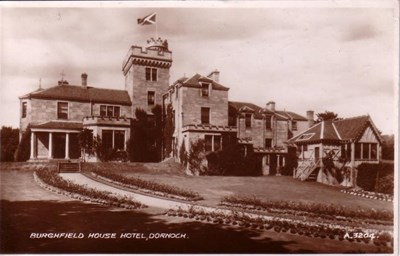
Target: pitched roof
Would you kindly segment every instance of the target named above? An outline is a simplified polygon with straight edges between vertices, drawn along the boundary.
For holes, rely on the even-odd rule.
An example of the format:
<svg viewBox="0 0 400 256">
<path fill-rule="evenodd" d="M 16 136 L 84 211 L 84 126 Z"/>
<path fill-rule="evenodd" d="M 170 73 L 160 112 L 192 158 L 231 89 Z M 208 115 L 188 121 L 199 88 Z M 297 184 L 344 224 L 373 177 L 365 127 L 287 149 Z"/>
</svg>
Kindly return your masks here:
<svg viewBox="0 0 400 256">
<path fill-rule="evenodd" d="M 52 129 L 71 130 L 81 130 L 82 128 L 83 127 L 81 122 L 75 122 L 49 121 L 50 122 L 46 122 L 37 124 L 30 124 L 31 129 L 32 128 L 43 129 Z"/>
<path fill-rule="evenodd" d="M 378 131 L 369 116 L 359 116 L 357 117 L 347 118 L 339 120 L 331 120 L 325 121 L 318 123 L 311 127 L 307 130 L 288 140 L 288 143 L 304 143 L 315 142 L 323 140 L 338 141 L 343 141 L 356 140 L 360 138 L 360 137 L 368 126 L 371 126 L 373 130 L 379 141 L 382 141 Z"/>
<path fill-rule="evenodd" d="M 252 112 L 254 112 L 254 118 L 258 119 L 262 119 L 263 117 L 263 111 L 264 109 L 252 103 L 244 102 L 228 101 L 229 110 L 230 109 L 232 109 L 237 112 L 245 110 Z M 273 113 L 269 111 L 271 114 Z M 252 110 L 254 111 L 251 111 Z"/>
<path fill-rule="evenodd" d="M 44 99 L 65 100 L 100 103 L 105 103 L 127 105 L 132 105 L 129 95 L 126 90 L 105 89 L 101 88 L 89 87 L 84 88 L 83 86 L 67 85 L 59 85 L 50 88 L 32 92 L 19 98 L 33 98 Z"/>
<path fill-rule="evenodd" d="M 215 90 L 222 90 L 227 91 L 230 89 L 229 88 L 222 85 L 210 78 L 203 76 L 202 76 L 199 74 L 195 74 L 195 75 L 189 78 L 183 77 L 177 80 L 173 85 L 180 83 L 182 86 L 187 87 L 201 88 L 201 82 L 207 82 L 212 84 L 212 89 Z"/>
<path fill-rule="evenodd" d="M 278 113 L 281 115 L 282 115 L 288 118 L 289 119 L 299 121 L 308 121 L 308 119 L 303 116 L 300 115 L 296 113 L 289 111 L 275 111 Z"/>
</svg>

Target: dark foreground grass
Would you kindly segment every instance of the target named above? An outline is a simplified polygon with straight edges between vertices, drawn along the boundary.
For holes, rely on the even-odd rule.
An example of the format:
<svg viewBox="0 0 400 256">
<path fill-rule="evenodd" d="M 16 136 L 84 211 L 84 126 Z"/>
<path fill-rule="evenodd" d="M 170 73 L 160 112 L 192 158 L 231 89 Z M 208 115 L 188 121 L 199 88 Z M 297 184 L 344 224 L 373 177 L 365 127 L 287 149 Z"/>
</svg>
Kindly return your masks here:
<svg viewBox="0 0 400 256">
<path fill-rule="evenodd" d="M 1 253 L 299 253 L 336 252 L 376 252 L 377 248 L 373 246 L 360 244 L 355 245 L 347 242 L 341 242 L 323 241 L 319 246 L 313 238 L 300 238 L 286 234 L 269 233 L 265 231 L 228 228 L 223 226 L 196 222 L 186 222 L 174 223 L 160 216 L 143 212 L 125 211 L 117 211 L 113 208 L 76 202 L 42 201 L 25 201 L 13 202 L 6 200 L 1 200 L 1 232 L 0 249 Z M 150 233 L 178 233 L 185 234 L 186 238 L 176 239 L 126 239 L 118 238 L 123 233 L 143 233 L 143 237 L 150 237 Z M 30 238 L 32 233 L 45 233 L 48 232 L 57 232 L 80 233 L 85 235 L 85 239 L 36 239 Z M 117 233 L 117 239 L 87 239 L 89 233 L 111 233 Z"/>
</svg>

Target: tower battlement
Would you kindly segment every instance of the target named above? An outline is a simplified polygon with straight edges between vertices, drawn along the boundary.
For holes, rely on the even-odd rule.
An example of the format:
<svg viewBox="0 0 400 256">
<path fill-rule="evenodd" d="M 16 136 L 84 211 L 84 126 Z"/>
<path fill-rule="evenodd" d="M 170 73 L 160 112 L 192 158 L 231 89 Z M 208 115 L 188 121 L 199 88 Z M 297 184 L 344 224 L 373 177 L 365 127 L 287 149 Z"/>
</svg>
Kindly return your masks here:
<svg viewBox="0 0 400 256">
<path fill-rule="evenodd" d="M 132 103 L 132 112 L 133 114 L 137 108 L 143 109 L 150 114 L 153 107 L 162 104 L 162 94 L 169 88 L 170 68 L 172 65 L 172 53 L 168 48 L 168 44 L 166 40 L 150 38 L 152 39 L 147 40 L 147 45 L 144 47 L 134 45 L 130 47 L 126 56 L 122 64 L 122 71 L 125 77 L 125 89 L 131 97 Z"/>
<path fill-rule="evenodd" d="M 145 66 L 152 66 L 160 68 L 165 68 L 167 69 L 171 67 L 172 63 L 172 52 L 168 50 L 168 44 L 165 39 L 163 42 L 160 38 L 157 40 L 153 39 L 147 40 L 147 47 L 135 46 L 131 46 L 122 64 L 122 70 L 125 76 L 129 70 L 132 64 L 140 65 Z"/>
</svg>

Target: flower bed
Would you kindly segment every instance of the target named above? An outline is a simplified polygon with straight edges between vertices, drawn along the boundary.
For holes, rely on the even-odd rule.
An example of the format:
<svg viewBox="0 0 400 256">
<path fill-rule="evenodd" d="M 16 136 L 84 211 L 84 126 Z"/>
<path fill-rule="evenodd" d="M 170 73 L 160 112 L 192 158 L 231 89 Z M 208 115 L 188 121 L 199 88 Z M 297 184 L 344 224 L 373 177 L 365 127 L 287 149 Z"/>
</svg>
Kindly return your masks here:
<svg viewBox="0 0 400 256">
<path fill-rule="evenodd" d="M 344 189 L 340 191 L 343 193 L 349 194 L 353 195 L 367 198 L 372 199 L 390 202 L 393 202 L 393 197 L 392 195 L 374 192 L 356 189 L 352 188 L 353 189 Z"/>
<path fill-rule="evenodd" d="M 105 180 L 112 183 L 142 192 L 147 194 L 151 194 L 163 197 L 173 198 L 186 201 L 193 201 L 204 200 L 198 193 L 168 185 L 155 182 L 151 181 L 148 181 L 138 178 L 127 177 L 119 174 L 111 173 L 107 171 L 101 170 L 92 170 L 92 174 L 93 174 L 97 177 Z"/>
<path fill-rule="evenodd" d="M 165 214 L 169 216 L 188 218 L 199 221 L 203 221 L 216 224 L 222 224 L 262 230 L 269 230 L 277 232 L 283 232 L 292 234 L 319 238 L 324 239 L 334 239 L 342 241 L 346 240 L 350 242 L 361 242 L 373 244 L 377 246 L 384 247 L 383 251 L 391 252 L 393 245 L 393 237 L 391 233 L 369 229 L 365 229 L 342 226 L 339 225 L 297 220 L 290 220 L 278 217 L 272 218 L 265 218 L 262 216 L 258 216 L 247 214 L 243 212 L 233 211 L 229 213 L 217 212 L 207 212 L 192 207 L 187 210 L 184 210 L 180 208 L 172 210 L 173 209 L 168 210 Z M 345 234 L 374 234 L 375 238 L 371 239 L 370 237 L 354 238 L 354 236 Z"/>
<path fill-rule="evenodd" d="M 73 198 L 85 201 L 113 206 L 130 209 L 142 208 L 147 207 L 129 197 L 119 197 L 114 195 L 110 192 L 101 191 L 72 183 L 61 178 L 57 173 L 46 168 L 39 168 L 34 174 L 34 178 L 39 185 L 46 189 L 56 193 L 65 195 Z"/>
<path fill-rule="evenodd" d="M 223 198 L 220 204 L 225 206 L 232 207 L 266 211 L 270 212 L 285 213 L 300 216 L 306 216 L 317 217 L 326 219 L 356 222 L 366 222 L 372 224 L 392 225 L 393 221 L 393 212 L 371 209 L 371 210 L 358 209 L 357 211 L 347 209 L 341 206 L 330 204 L 305 203 L 290 201 L 263 201 L 255 197 L 231 196 L 227 197 Z"/>
</svg>

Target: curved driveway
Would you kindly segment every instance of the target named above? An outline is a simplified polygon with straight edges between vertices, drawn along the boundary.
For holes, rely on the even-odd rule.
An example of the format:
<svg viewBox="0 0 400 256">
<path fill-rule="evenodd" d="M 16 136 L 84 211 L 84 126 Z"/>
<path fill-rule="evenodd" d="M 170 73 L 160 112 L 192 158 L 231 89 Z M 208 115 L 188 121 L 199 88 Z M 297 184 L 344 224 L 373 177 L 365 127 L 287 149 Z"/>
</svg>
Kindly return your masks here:
<svg viewBox="0 0 400 256">
<path fill-rule="evenodd" d="M 160 208 L 167 209 L 176 209 L 180 208 L 184 210 L 188 210 L 191 206 L 192 207 L 197 210 L 203 210 L 207 212 L 214 212 L 229 213 L 232 211 L 210 207 L 194 205 L 189 203 L 179 202 L 168 199 L 164 199 L 140 194 L 129 191 L 111 186 L 94 180 L 87 177 L 79 173 L 60 173 L 59 175 L 63 178 L 74 183 L 98 190 L 110 192 L 119 196 L 127 196 L 147 206 Z M 249 214 L 250 216 L 254 214 Z"/>
</svg>

